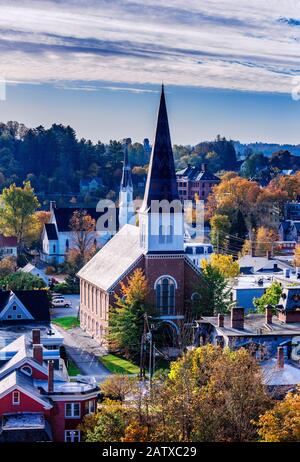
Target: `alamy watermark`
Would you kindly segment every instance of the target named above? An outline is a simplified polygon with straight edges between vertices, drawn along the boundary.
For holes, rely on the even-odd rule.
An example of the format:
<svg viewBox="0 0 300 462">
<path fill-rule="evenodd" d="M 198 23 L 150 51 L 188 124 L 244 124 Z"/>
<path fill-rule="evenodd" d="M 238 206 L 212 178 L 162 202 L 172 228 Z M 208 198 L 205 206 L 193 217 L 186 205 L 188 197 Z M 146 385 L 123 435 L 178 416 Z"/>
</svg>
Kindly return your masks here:
<svg viewBox="0 0 300 462">
<path fill-rule="evenodd" d="M 184 235 L 190 239 L 195 240 L 200 240 L 204 238 L 204 202 L 201 200 L 196 201 L 186 200 L 182 202 L 179 200 L 167 201 L 169 200 L 153 200 L 150 205 L 144 206 L 142 200 L 135 200 L 130 210 L 128 208 L 129 224 L 135 225 L 142 222 L 143 216 L 151 210 L 151 219 L 149 223 L 148 230 L 151 236 L 164 236 L 168 242 L 168 238 Z M 95 210 L 101 214 L 97 221 L 96 230 L 101 233 L 108 233 L 112 235 L 116 233 L 118 225 L 116 204 L 111 200 L 105 199 L 99 201 Z"/>
</svg>

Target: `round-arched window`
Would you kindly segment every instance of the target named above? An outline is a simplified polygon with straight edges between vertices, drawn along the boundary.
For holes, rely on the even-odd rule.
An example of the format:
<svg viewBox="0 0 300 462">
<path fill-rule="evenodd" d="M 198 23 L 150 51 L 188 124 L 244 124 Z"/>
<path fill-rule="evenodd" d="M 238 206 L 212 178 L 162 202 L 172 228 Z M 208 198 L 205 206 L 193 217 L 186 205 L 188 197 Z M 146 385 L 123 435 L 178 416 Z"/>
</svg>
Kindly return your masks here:
<svg viewBox="0 0 300 462">
<path fill-rule="evenodd" d="M 160 311 L 161 315 L 175 315 L 175 299 L 176 281 L 172 277 L 168 276 L 163 276 L 157 280 L 155 284 L 156 296 L 156 303 L 158 311 Z"/>
<path fill-rule="evenodd" d="M 200 297 L 199 293 L 196 292 L 192 294 L 191 299 L 193 302 L 197 302 L 200 301 Z"/>
</svg>

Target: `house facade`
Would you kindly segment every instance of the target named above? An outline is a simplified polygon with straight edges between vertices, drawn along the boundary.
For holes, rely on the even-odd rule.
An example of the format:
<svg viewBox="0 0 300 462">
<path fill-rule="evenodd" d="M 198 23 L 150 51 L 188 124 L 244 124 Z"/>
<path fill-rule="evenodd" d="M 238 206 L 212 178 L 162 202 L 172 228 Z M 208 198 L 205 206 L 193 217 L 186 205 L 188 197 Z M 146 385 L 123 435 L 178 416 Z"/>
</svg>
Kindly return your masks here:
<svg viewBox="0 0 300 462">
<path fill-rule="evenodd" d="M 186 308 L 191 300 L 200 276 L 200 269 L 185 255 L 184 242 L 184 219 L 183 208 L 179 197 L 164 92 L 162 87 L 155 140 L 152 150 L 143 203 L 139 213 L 139 226 L 125 224 L 120 230 L 78 273 L 80 280 L 80 322 L 83 329 L 101 343 L 105 342 L 109 321 L 109 306 L 115 303 L 115 294 L 120 294 L 120 282 L 125 282 L 135 269 L 139 268 L 143 270 L 148 282 L 149 290 L 149 303 L 155 306 L 162 322 L 175 338 L 178 333 L 180 324 L 185 322 Z"/>
<path fill-rule="evenodd" d="M 51 214 L 50 221 L 44 225 L 42 236 L 42 247 L 40 256 L 42 261 L 51 264 L 59 264 L 64 262 L 68 251 L 75 247 L 74 238 L 74 234 L 70 227 L 70 221 L 72 218 L 74 211 L 79 209 L 75 207 L 63 208 L 56 208 L 55 204 L 52 203 L 50 207 Z M 97 247 L 101 247 L 111 238 L 112 232 L 108 230 L 94 231 L 94 242 Z M 103 212 L 97 212 L 95 208 L 84 208 L 83 210 L 95 220 L 96 224 L 98 219 L 103 215 Z"/>
<path fill-rule="evenodd" d="M 0 442 L 36 441 L 76 442 L 80 441 L 80 432 L 77 428 L 85 415 L 95 412 L 98 392 L 98 387 L 94 381 L 71 381 L 62 360 L 56 365 L 52 360 L 46 361 L 44 357 L 44 350 L 41 344 L 39 330 L 35 329 L 32 333 L 31 342 L 23 335 L 0 350 Z"/>
</svg>

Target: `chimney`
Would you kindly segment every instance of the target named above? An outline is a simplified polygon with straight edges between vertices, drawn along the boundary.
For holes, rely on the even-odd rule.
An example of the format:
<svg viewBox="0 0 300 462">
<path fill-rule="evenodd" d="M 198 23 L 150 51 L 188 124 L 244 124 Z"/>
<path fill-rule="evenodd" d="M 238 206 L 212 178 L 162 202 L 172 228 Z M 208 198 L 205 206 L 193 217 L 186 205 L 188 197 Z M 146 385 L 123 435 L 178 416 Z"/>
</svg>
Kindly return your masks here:
<svg viewBox="0 0 300 462">
<path fill-rule="evenodd" d="M 231 313 L 231 328 L 236 329 L 243 330 L 244 328 L 244 308 L 232 308 Z"/>
<path fill-rule="evenodd" d="M 277 368 L 279 369 L 283 369 L 284 367 L 284 348 L 281 346 L 279 346 L 277 350 Z"/>
<path fill-rule="evenodd" d="M 267 255 L 268 260 L 271 260 L 272 258 L 272 251 L 271 250 L 267 250 L 266 257 Z"/>
<path fill-rule="evenodd" d="M 202 163 L 201 166 L 201 171 L 204 172 L 207 170 L 207 164 L 206 163 Z"/>
<path fill-rule="evenodd" d="M 265 320 L 267 324 L 272 324 L 272 319 L 273 309 L 272 305 L 267 305 L 265 309 Z"/>
<path fill-rule="evenodd" d="M 51 360 L 49 361 L 48 362 L 48 393 L 53 393 L 54 389 L 54 362 L 55 361 Z"/>
<path fill-rule="evenodd" d="M 42 365 L 43 363 L 43 346 L 40 344 L 34 344 L 33 347 L 33 357 L 38 363 Z"/>
<path fill-rule="evenodd" d="M 224 315 L 220 314 L 218 314 L 218 327 L 219 327 L 223 328 L 224 326 Z"/>
<path fill-rule="evenodd" d="M 39 345 L 41 342 L 40 329 L 33 329 L 32 332 L 32 344 L 35 345 Z"/>
</svg>

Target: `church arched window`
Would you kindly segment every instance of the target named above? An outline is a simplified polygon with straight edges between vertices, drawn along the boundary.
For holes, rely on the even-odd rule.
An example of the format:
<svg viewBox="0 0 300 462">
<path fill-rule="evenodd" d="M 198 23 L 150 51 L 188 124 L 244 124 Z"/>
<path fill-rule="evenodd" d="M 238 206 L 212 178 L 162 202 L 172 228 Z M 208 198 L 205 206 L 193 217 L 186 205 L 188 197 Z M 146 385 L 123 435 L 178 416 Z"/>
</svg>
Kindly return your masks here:
<svg viewBox="0 0 300 462">
<path fill-rule="evenodd" d="M 177 287 L 176 281 L 170 276 L 162 276 L 157 280 L 155 284 L 156 296 L 156 303 L 158 311 L 160 311 L 161 315 L 175 315 L 175 291 Z"/>
<path fill-rule="evenodd" d="M 66 239 L 66 244 L 65 242 L 66 249 L 66 253 L 69 249 L 69 239 Z"/>
</svg>

